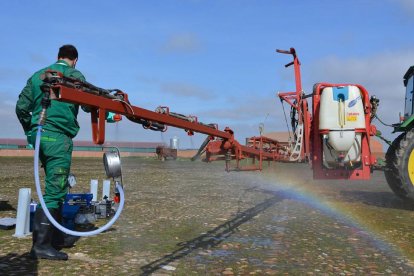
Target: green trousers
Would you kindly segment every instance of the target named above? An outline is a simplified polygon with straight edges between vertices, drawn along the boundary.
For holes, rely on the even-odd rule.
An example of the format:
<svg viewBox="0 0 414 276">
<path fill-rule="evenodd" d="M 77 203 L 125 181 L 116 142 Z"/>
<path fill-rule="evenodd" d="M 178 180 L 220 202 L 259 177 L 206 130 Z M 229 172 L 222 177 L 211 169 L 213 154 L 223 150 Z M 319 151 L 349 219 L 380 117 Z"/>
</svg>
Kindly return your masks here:
<svg viewBox="0 0 414 276">
<path fill-rule="evenodd" d="M 41 136 L 39 153 L 40 155 L 40 160 L 45 172 L 45 188 L 43 197 L 48 209 L 58 208 L 64 202 L 66 194 L 68 193 L 68 189 L 67 180 L 70 169 L 72 156 L 73 144 L 72 139 L 64 134 L 45 130 L 43 131 Z M 32 143 L 33 146 L 35 144 L 37 129 L 34 129 L 29 139 Z"/>
</svg>

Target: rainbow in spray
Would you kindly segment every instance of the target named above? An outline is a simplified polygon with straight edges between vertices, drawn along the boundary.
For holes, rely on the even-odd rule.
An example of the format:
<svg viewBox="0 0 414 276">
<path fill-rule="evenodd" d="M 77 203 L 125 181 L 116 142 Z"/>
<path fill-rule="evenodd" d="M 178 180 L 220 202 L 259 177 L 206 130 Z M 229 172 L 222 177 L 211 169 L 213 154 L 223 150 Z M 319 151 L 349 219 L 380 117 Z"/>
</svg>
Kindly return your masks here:
<svg viewBox="0 0 414 276">
<path fill-rule="evenodd" d="M 247 180 L 246 175 L 243 177 L 245 181 L 249 181 L 257 187 L 269 191 L 280 194 L 287 199 L 297 201 L 310 207 L 307 212 L 311 209 L 316 210 L 340 224 L 345 225 L 354 232 L 353 236 L 367 241 L 373 246 L 386 255 L 403 260 L 403 262 L 411 268 L 413 267 L 413 263 L 407 255 L 405 250 L 397 245 L 393 240 L 387 238 L 385 230 L 379 228 L 375 221 L 381 220 L 380 216 L 373 220 L 366 220 L 367 213 L 376 211 L 374 209 L 370 210 L 361 201 L 354 204 L 350 204 L 338 198 L 339 191 L 332 187 L 328 191 L 320 190 L 331 185 L 327 182 L 319 186 L 315 184 L 317 182 L 304 178 L 310 174 L 306 172 L 301 173 L 301 170 L 296 170 L 296 175 L 288 175 L 279 168 L 274 171 L 274 169 L 266 170 L 259 174 L 255 173 L 249 175 Z M 306 167 L 300 167 L 306 170 L 310 169 Z M 286 167 L 282 166 L 284 171 Z"/>
</svg>

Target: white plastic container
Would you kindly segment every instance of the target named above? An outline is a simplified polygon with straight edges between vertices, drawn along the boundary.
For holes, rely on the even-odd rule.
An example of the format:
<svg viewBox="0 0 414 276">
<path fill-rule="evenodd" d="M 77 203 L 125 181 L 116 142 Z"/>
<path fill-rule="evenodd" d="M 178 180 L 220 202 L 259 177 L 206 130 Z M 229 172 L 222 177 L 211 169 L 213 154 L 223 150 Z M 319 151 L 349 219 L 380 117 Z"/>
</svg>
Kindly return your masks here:
<svg viewBox="0 0 414 276">
<path fill-rule="evenodd" d="M 345 86 L 341 87 L 328 87 L 323 89 L 321 94 L 319 118 L 319 130 L 329 130 L 328 134 L 323 135 L 323 148 L 325 164 L 329 167 L 340 162 L 351 162 L 360 161 L 361 157 L 361 134 L 355 132 L 355 129 L 365 128 L 365 118 L 364 109 L 361 92 L 357 86 Z"/>
<path fill-rule="evenodd" d="M 98 189 L 98 180 L 96 179 L 92 179 L 90 182 L 90 192 L 93 196 L 92 201 L 97 201 Z"/>
<path fill-rule="evenodd" d="M 31 189 L 29 188 L 21 188 L 20 190 L 19 188 L 18 205 L 16 220 L 16 225 L 15 234 L 12 236 L 19 238 L 24 237 L 30 234 L 30 211 L 31 193 Z"/>
<path fill-rule="evenodd" d="M 106 196 L 108 200 L 110 197 L 110 184 L 111 184 L 110 180 L 103 180 L 102 197 L 101 199 L 104 199 Z"/>
<path fill-rule="evenodd" d="M 345 86 L 343 87 L 328 87 L 323 89 L 321 94 L 319 118 L 319 129 L 321 130 L 325 129 L 330 130 L 339 130 L 361 128 L 365 128 L 365 122 L 364 109 L 361 92 L 357 86 Z"/>
<path fill-rule="evenodd" d="M 179 138 L 175 136 L 174 137 L 170 139 L 170 148 L 173 149 L 177 149 L 178 151 L 179 147 Z"/>
</svg>

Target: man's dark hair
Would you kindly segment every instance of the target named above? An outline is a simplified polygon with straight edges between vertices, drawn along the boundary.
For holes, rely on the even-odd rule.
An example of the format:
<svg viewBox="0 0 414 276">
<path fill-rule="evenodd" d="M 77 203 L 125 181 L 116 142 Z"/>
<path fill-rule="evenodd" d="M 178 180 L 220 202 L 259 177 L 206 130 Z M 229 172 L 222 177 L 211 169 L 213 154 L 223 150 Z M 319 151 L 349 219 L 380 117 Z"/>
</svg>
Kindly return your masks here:
<svg viewBox="0 0 414 276">
<path fill-rule="evenodd" d="M 67 59 L 74 60 L 78 58 L 78 52 L 76 48 L 72 45 L 68 44 L 67 45 L 63 45 L 63 46 L 59 48 L 58 57 L 58 59 L 69 58 Z"/>
</svg>

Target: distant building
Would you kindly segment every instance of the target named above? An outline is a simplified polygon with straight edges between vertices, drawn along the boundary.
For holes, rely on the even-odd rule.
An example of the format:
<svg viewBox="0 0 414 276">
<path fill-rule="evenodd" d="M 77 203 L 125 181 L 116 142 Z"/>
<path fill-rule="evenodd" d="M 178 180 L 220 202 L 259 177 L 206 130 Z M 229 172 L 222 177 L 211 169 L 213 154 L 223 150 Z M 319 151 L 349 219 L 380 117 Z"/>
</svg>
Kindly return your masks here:
<svg viewBox="0 0 414 276">
<path fill-rule="evenodd" d="M 157 147 L 165 144 L 161 142 L 111 142 L 113 141 L 106 142 L 102 145 L 97 145 L 92 142 L 86 141 L 74 141 L 74 145 L 73 156 L 80 157 L 85 157 L 102 156 L 103 148 L 108 147 L 117 147 L 121 151 L 123 156 L 134 156 L 151 155 L 155 154 Z M 2 138 L 0 141 L 0 156 L 32 156 L 34 152 L 33 149 L 29 147 L 25 139 L 8 139 Z"/>
<path fill-rule="evenodd" d="M 167 146 L 161 142 L 114 142 L 112 141 L 106 142 L 102 145 L 97 145 L 89 141 L 74 141 L 74 146 L 73 157 L 98 157 L 102 156 L 103 147 L 117 146 L 124 156 L 156 156 L 156 149 L 160 146 Z M 33 156 L 34 150 L 28 147 L 25 139 L 0 139 L 0 156 Z M 263 134 L 263 136 L 282 142 L 293 142 L 293 136 L 289 137 L 289 132 L 271 132 Z M 383 144 L 374 137 L 371 141 L 371 150 L 374 156 L 378 158 L 384 158 L 384 151 Z M 178 157 L 190 157 L 194 156 L 197 150 L 178 150 Z"/>
</svg>

